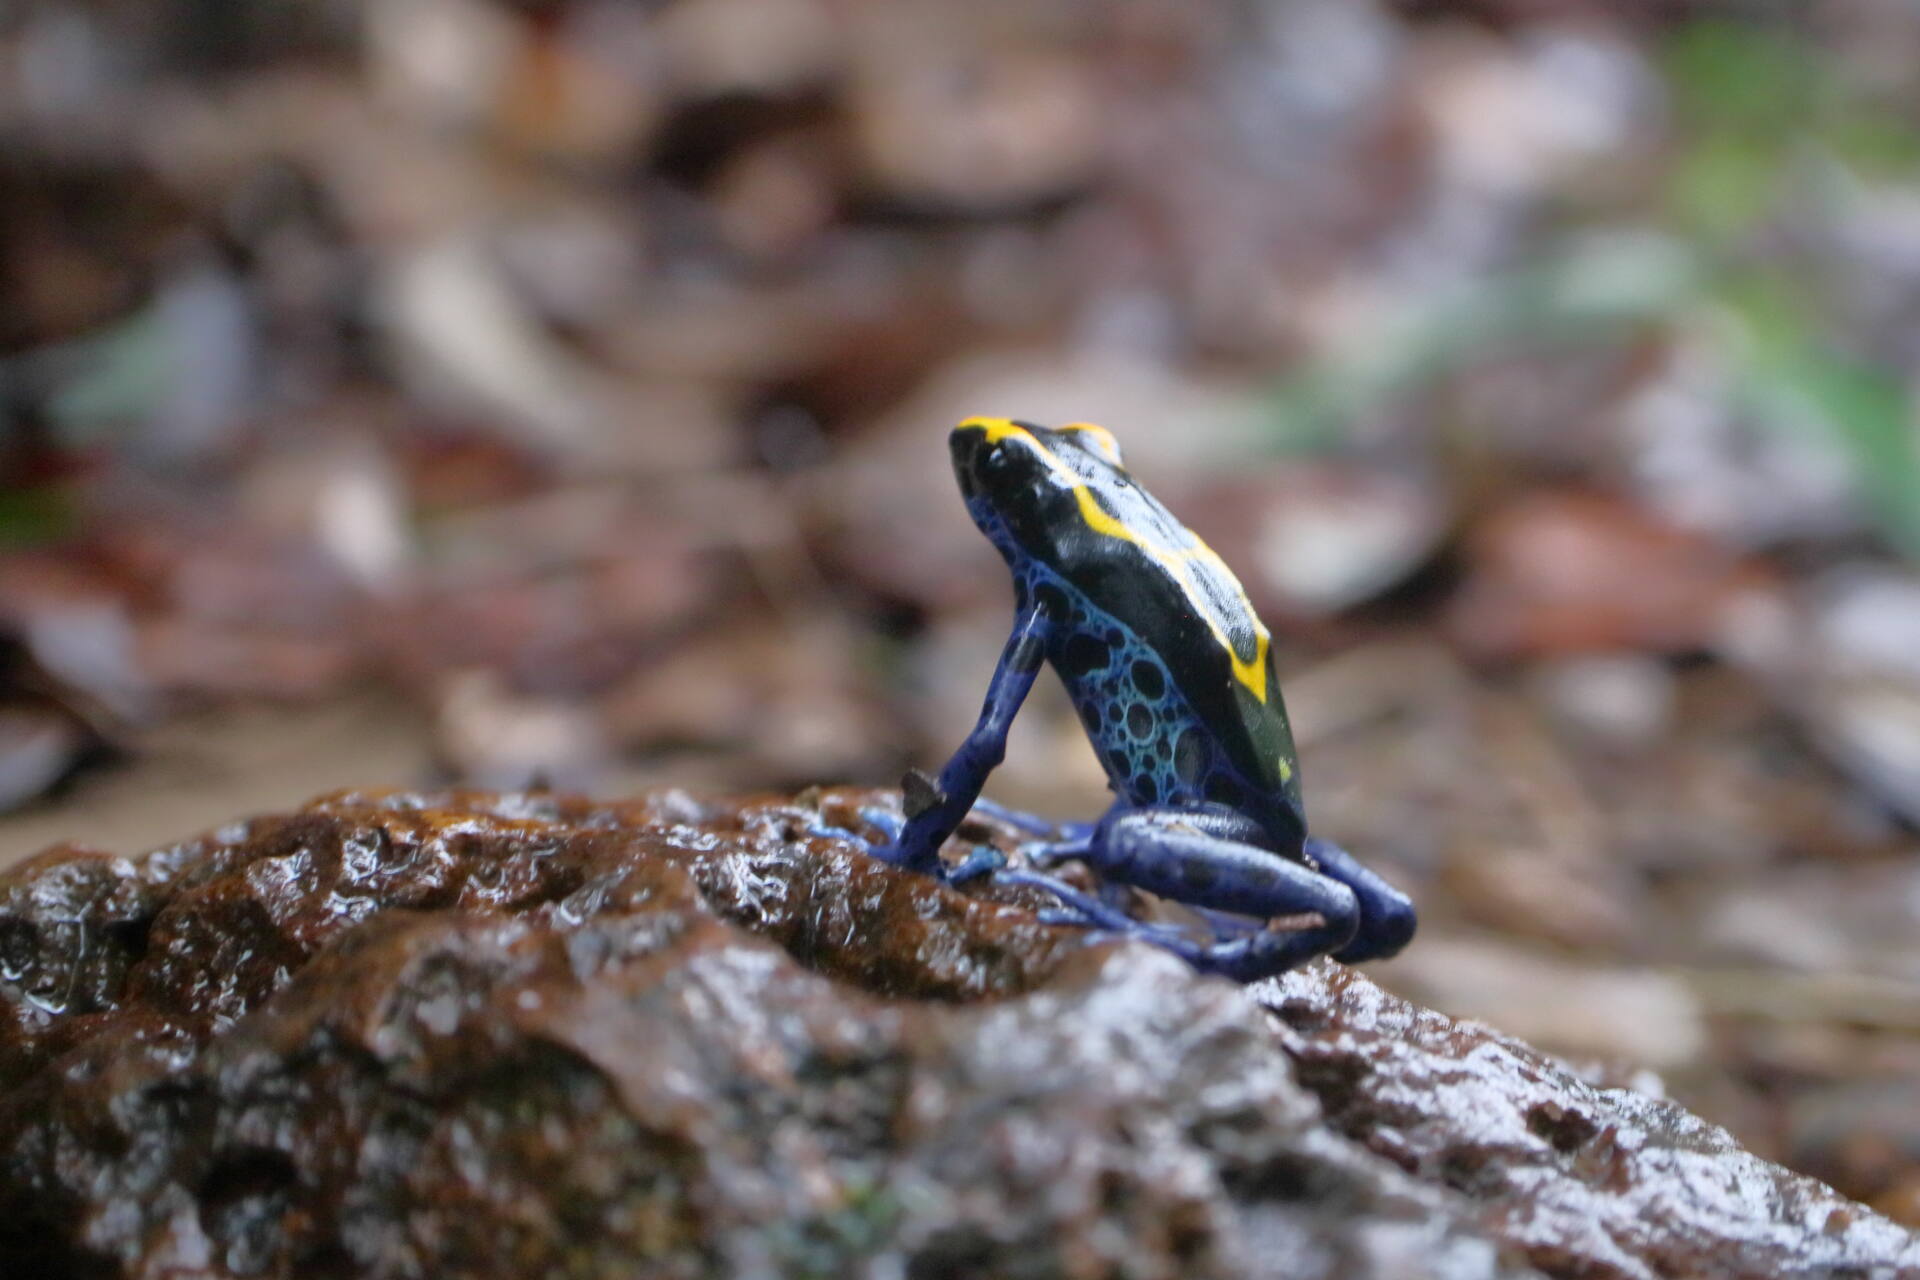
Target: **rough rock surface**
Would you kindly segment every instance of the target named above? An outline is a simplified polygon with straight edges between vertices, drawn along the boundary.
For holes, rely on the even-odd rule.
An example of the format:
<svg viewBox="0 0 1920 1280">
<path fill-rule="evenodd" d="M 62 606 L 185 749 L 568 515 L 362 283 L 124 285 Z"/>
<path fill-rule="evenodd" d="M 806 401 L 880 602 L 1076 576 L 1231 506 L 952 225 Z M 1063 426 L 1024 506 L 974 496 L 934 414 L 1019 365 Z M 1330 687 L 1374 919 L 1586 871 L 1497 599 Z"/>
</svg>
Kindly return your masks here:
<svg viewBox="0 0 1920 1280">
<path fill-rule="evenodd" d="M 1920 1239 L 1821 1186 L 1743 1153 L 1727 1135 L 1668 1103 L 1588 1084 L 1526 1046 L 1411 1006 L 1331 963 L 1250 989 L 1196 976 L 1166 955 L 1038 923 L 1027 901 L 966 896 L 874 864 L 839 841 L 804 834 L 819 809 L 842 823 L 867 796 L 702 806 L 676 793 L 623 805 L 481 793 L 341 795 L 133 860 L 57 849 L 0 876 L 0 1276 L 1447 1276 L 1920 1276 Z"/>
</svg>

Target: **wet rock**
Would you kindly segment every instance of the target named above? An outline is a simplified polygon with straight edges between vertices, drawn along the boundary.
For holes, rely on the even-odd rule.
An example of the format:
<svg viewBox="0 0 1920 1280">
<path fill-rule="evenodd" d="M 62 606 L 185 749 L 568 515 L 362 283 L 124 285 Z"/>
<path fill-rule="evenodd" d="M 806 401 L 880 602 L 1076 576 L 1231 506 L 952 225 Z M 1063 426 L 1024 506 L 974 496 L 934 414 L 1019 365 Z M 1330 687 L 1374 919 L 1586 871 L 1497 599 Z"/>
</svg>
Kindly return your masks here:
<svg viewBox="0 0 1920 1280">
<path fill-rule="evenodd" d="M 678 792 L 608 806 L 556 795 L 342 794 L 136 859 L 58 848 L 0 876 L 0 1274 L 46 1276 L 527 1274 L 1189 1276 L 1576 1276 L 1892 1274 L 1920 1264 L 1920 1241 L 1884 1218 L 1756 1158 L 1673 1105 L 1588 1084 L 1521 1044 L 1412 1006 L 1332 964 L 1250 989 L 1196 976 L 1169 956 L 1038 923 L 1031 901 L 965 895 L 884 867 L 810 825 L 857 823 L 864 792 L 705 806 Z"/>
<path fill-rule="evenodd" d="M 1476 1220 L 1541 1271 L 1553 1276 L 1906 1276 L 1920 1265 L 1920 1238 L 1823 1187 L 1741 1150 L 1729 1134 L 1671 1103 L 1627 1089 L 1592 1086 L 1538 1051 L 1475 1023 L 1459 1022 L 1394 997 L 1349 969 L 1333 967 L 1276 979 L 1258 993 L 1292 1030 L 1286 1048 L 1336 1130 L 1425 1180 L 1450 1186 L 1477 1207 Z"/>
<path fill-rule="evenodd" d="M 1706 1027 L 1700 1003 L 1679 979 L 1651 970 L 1602 967 L 1559 960 L 1541 949 L 1509 945 L 1494 940 L 1433 938 L 1414 954 L 1395 961 L 1390 980 L 1396 988 L 1458 1016 L 1480 1017 L 1498 1014 L 1504 1026 L 1578 1060 L 1623 1061 L 1659 1069 L 1679 1068 L 1695 1062 L 1706 1046 Z"/>
</svg>

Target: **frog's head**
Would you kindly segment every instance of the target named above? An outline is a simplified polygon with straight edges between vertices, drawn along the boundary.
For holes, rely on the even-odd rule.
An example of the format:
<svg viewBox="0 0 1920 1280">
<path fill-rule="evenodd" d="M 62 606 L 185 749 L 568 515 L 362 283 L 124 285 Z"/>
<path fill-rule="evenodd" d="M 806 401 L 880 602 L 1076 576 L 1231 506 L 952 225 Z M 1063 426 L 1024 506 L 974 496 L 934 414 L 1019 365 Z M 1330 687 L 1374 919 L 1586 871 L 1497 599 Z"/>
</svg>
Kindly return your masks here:
<svg viewBox="0 0 1920 1280">
<path fill-rule="evenodd" d="M 1023 553 L 1049 560 L 1054 541 L 1064 532 L 1080 527 L 1081 494 L 1091 489 L 1105 493 L 1128 484 L 1117 442 L 1102 428 L 1086 423 L 1050 428 L 1004 418 L 971 417 L 950 432 L 949 443 L 956 479 L 976 524 L 1010 560 Z"/>
</svg>

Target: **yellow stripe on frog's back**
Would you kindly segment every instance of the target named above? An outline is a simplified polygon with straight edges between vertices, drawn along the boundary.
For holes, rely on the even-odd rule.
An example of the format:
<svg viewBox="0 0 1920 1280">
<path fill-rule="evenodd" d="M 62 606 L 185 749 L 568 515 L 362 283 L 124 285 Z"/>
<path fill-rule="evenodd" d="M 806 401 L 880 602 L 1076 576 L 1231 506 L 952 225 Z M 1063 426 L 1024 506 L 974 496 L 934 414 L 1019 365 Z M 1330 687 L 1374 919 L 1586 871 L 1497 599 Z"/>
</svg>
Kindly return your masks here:
<svg viewBox="0 0 1920 1280">
<path fill-rule="evenodd" d="M 1270 636 L 1254 612 L 1242 586 L 1220 558 L 1199 536 L 1193 534 L 1193 546 L 1184 549 L 1158 545 L 1106 510 L 1086 484 L 1073 487 L 1084 524 L 1097 533 L 1125 541 L 1142 549 L 1173 576 L 1189 599 L 1193 600 L 1217 642 L 1228 655 L 1235 679 L 1264 705 L 1268 697 L 1267 671 Z M 1254 634 L 1255 646 L 1252 660 L 1241 659 L 1215 610 L 1204 606 L 1204 598 L 1191 568 L 1197 560 L 1233 586 Z"/>
</svg>

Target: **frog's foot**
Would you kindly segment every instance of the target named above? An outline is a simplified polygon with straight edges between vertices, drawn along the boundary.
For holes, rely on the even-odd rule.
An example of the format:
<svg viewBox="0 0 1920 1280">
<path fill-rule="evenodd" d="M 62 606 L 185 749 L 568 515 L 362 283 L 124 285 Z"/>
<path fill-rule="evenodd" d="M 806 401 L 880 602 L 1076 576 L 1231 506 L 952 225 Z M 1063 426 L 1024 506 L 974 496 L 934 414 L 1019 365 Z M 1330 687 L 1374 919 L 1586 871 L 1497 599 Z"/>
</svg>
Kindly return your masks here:
<svg viewBox="0 0 1920 1280">
<path fill-rule="evenodd" d="M 1018 851 L 1029 865 L 1044 868 L 1055 866 L 1060 862 L 1088 856 L 1092 843 L 1092 828 L 1085 835 L 1057 840 L 1048 840 L 1025 842 L 1018 846 Z"/>
<path fill-rule="evenodd" d="M 1086 856 L 1094 829 L 1094 824 L 1053 824 L 983 799 L 975 803 L 974 812 L 1036 834 L 1063 835 L 1063 839 L 1030 841 L 1019 846 L 1022 857 L 1031 864 L 1045 866 L 1064 859 Z M 881 834 L 879 842 L 859 831 L 817 822 L 806 828 L 810 836 L 845 840 L 863 846 L 871 856 L 895 866 L 908 866 L 909 859 L 899 846 L 909 820 L 903 814 L 884 808 L 869 805 L 858 811 L 861 821 Z M 992 845 L 979 842 L 959 864 L 933 873 L 947 884 L 962 884 L 1006 867 L 1007 856 Z"/>
<path fill-rule="evenodd" d="M 1022 860 L 1032 867 L 1047 868 L 1064 860 L 1087 856 L 1098 824 L 1088 823 L 1053 823 L 982 798 L 975 801 L 972 814 L 986 816 L 1027 833 L 1044 838 L 1024 842 L 1016 847 Z M 995 854 L 999 861 L 990 865 L 983 845 L 963 866 L 967 878 L 1005 865 L 1005 857 Z M 961 878 L 957 871 L 954 878 Z"/>
<path fill-rule="evenodd" d="M 924 858 L 911 855 L 903 846 L 902 837 L 906 830 L 908 820 L 895 811 L 868 805 L 859 811 L 861 821 L 879 833 L 879 840 L 869 833 L 819 822 L 812 823 L 806 830 L 809 836 L 842 840 L 859 846 L 871 857 L 888 865 L 929 874 L 944 881 L 949 878 L 936 860 L 932 867 L 928 867 Z"/>
<path fill-rule="evenodd" d="M 1006 855 L 992 845 L 980 844 L 974 846 L 969 854 L 961 863 L 944 871 L 943 878 L 948 885 L 958 885 L 1001 870 L 1007 863 Z"/>
<path fill-rule="evenodd" d="M 807 828 L 807 835 L 844 840 L 861 846 L 871 857 L 894 866 L 906 867 L 908 860 L 900 848 L 900 840 L 908 820 L 892 810 L 870 806 L 860 810 L 860 820 L 882 834 L 879 841 L 861 832 L 817 822 Z M 946 884 L 958 885 L 1004 868 L 1007 861 L 1005 854 L 991 845 L 977 844 L 958 865 L 948 868 L 943 865 L 931 874 Z"/>
<path fill-rule="evenodd" d="M 1247 981 L 1276 974 L 1322 954 L 1352 955 L 1364 912 L 1379 901 L 1373 883 L 1359 882 L 1358 867 L 1335 850 L 1314 866 L 1288 859 L 1249 841 L 1251 823 L 1237 815 L 1169 808 L 1133 810 L 1109 816 L 1089 844 L 1085 858 L 1104 882 L 1138 887 L 1202 912 L 1214 936 L 1206 941 L 1133 921 L 1111 908 L 1098 916 L 1079 901 L 1062 899 L 1099 927 L 1170 949 L 1203 971 Z"/>
<path fill-rule="evenodd" d="M 875 806 L 865 806 L 859 812 L 861 820 L 882 833 L 884 840 L 878 844 L 868 836 L 860 832 L 816 821 L 806 828 L 806 834 L 812 837 L 838 839 L 861 845 L 876 856 L 880 856 L 880 850 L 897 843 L 906 821 L 899 813 Z"/>
</svg>

